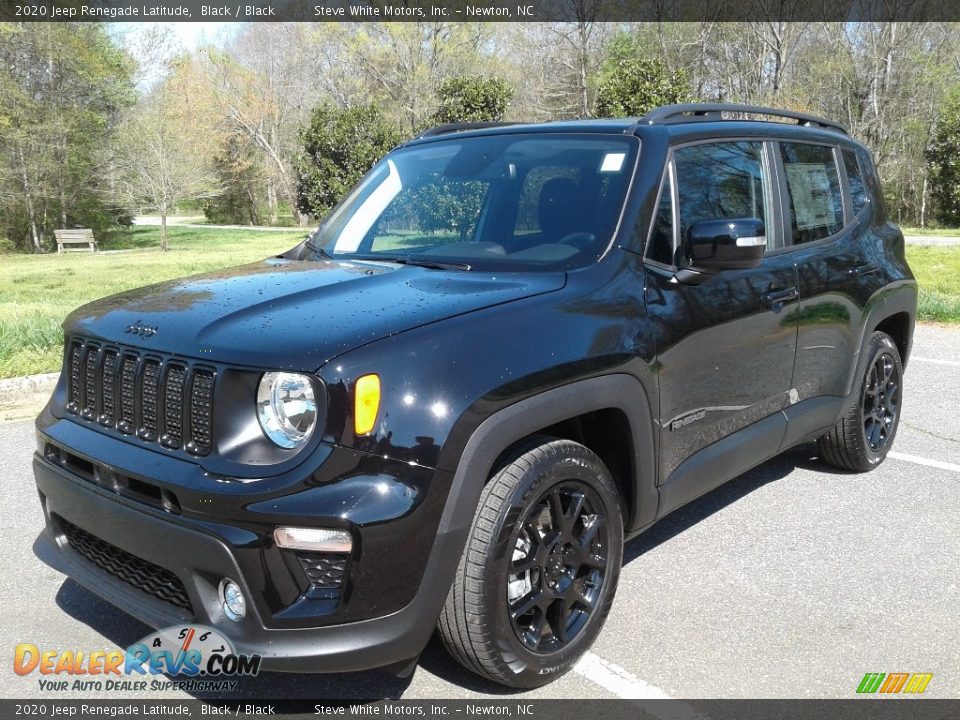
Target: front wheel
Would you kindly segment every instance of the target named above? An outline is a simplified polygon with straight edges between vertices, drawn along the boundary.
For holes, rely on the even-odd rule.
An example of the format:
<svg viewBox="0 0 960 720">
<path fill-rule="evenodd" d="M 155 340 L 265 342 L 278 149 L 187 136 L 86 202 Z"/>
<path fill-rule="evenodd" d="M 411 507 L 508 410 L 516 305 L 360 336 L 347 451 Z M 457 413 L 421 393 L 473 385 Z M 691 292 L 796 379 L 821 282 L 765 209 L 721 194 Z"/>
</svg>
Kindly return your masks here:
<svg viewBox="0 0 960 720">
<path fill-rule="evenodd" d="M 541 686 L 567 672 L 590 646 L 603 626 L 614 596 L 622 560 L 623 528 L 618 491 L 604 463 L 588 448 L 571 441 L 543 437 L 533 448 L 521 453 L 494 475 L 483 491 L 463 557 L 440 618 L 439 631 L 447 650 L 465 667 L 496 682 L 518 688 Z"/>
<path fill-rule="evenodd" d="M 894 441 L 900 418 L 902 394 L 902 364 L 898 349 L 891 337 L 883 332 L 874 332 L 866 350 L 866 363 L 857 392 L 853 393 L 845 415 L 836 426 L 818 440 L 818 452 L 826 462 L 839 468 L 861 472 L 873 469 L 884 460 Z"/>
</svg>

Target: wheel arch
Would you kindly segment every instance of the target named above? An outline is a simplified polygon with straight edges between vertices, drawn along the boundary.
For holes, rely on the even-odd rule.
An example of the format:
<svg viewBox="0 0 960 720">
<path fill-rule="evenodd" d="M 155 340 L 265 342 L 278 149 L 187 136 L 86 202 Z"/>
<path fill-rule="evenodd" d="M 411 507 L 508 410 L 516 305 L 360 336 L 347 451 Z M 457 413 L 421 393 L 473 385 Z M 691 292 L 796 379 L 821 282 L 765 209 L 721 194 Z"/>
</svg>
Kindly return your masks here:
<svg viewBox="0 0 960 720">
<path fill-rule="evenodd" d="M 578 381 L 546 391 L 517 402 L 490 415 L 472 433 L 460 454 L 440 528 L 444 532 L 467 526 L 471 522 L 483 488 L 494 470 L 514 450 L 535 435 L 551 434 L 581 442 L 600 456 L 612 473 L 625 501 L 624 527 L 628 531 L 651 523 L 656 515 L 658 500 L 655 471 L 654 419 L 646 392 L 638 378 L 624 373 L 617 373 Z M 626 454 L 617 444 L 628 442 Z"/>
<path fill-rule="evenodd" d="M 881 290 L 870 301 L 865 312 L 857 354 L 852 363 L 846 386 L 847 397 L 856 389 L 858 379 L 864 370 L 864 350 L 867 346 L 873 333 L 877 331 L 885 332 L 892 337 L 900 353 L 902 366 L 906 369 L 912 347 L 917 303 L 917 283 L 911 280 Z"/>
<path fill-rule="evenodd" d="M 890 336 L 897 346 L 901 359 L 902 366 L 905 370 L 911 349 L 913 324 L 910 314 L 905 311 L 898 311 L 877 322 L 871 333 L 881 331 Z"/>
</svg>

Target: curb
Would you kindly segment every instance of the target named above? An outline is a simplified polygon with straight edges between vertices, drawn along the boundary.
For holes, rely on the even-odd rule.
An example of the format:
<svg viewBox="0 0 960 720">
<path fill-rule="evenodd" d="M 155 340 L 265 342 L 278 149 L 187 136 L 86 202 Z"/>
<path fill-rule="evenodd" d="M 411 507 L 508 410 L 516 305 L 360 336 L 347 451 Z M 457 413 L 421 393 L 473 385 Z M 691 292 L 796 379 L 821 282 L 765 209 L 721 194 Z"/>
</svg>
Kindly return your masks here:
<svg viewBox="0 0 960 720">
<path fill-rule="evenodd" d="M 0 406 L 14 406 L 25 402 L 33 402 L 34 396 L 44 394 L 48 395 L 52 393 L 60 376 L 60 372 L 55 372 L 12 378 L 0 379 Z"/>
</svg>

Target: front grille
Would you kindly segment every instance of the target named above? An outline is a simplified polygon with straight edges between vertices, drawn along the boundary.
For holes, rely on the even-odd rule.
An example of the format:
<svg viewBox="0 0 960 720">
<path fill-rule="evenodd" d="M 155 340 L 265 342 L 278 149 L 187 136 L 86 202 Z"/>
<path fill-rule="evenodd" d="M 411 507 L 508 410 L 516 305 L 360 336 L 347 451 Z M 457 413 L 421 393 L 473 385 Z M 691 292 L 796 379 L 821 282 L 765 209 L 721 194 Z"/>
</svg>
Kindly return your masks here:
<svg viewBox="0 0 960 720">
<path fill-rule="evenodd" d="M 101 410 L 99 421 L 104 425 L 110 427 L 116 423 L 115 410 L 115 398 L 116 366 L 118 354 L 115 350 L 108 350 L 104 352 L 102 373 Z"/>
<path fill-rule="evenodd" d="M 131 554 L 87 532 L 59 517 L 69 545 L 87 560 L 122 581 L 140 590 L 192 613 L 192 607 L 182 582 L 171 572 Z"/>
<path fill-rule="evenodd" d="M 128 435 L 134 435 L 148 442 L 158 442 L 170 449 L 184 449 L 193 455 L 208 455 L 212 448 L 212 403 L 215 373 L 211 368 L 189 365 L 179 360 L 171 360 L 153 353 L 144 354 L 74 339 L 67 354 L 68 411 L 87 420 L 96 420 L 102 425 Z"/>
<path fill-rule="evenodd" d="M 69 354 L 69 377 L 68 410 L 73 413 L 79 413 L 81 402 L 81 391 L 83 384 L 81 377 L 81 368 L 83 352 L 83 345 L 78 343 L 71 346 Z"/>
<path fill-rule="evenodd" d="M 165 431 L 160 442 L 167 447 L 178 448 L 182 443 L 184 402 L 184 386 L 186 375 L 186 369 L 182 366 L 171 364 L 167 370 L 164 397 L 164 405 L 165 411 L 164 415 Z"/>
<path fill-rule="evenodd" d="M 97 366 L 100 352 L 98 347 L 94 346 L 86 346 L 84 355 L 84 369 L 83 373 L 84 381 L 83 405 L 82 412 L 83 417 L 89 419 L 95 417 L 97 413 L 97 402 L 95 385 Z"/>
</svg>

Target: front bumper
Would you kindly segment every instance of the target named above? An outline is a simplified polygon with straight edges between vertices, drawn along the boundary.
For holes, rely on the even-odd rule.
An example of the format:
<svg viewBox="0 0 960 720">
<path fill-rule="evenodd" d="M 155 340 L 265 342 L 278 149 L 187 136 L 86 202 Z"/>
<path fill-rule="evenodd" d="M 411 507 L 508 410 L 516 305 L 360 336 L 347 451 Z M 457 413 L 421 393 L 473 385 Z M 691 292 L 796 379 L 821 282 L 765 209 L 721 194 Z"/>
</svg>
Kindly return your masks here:
<svg viewBox="0 0 960 720">
<path fill-rule="evenodd" d="M 176 513 L 123 497 L 50 460 L 42 450 L 53 442 L 61 447 L 84 447 L 83 460 L 95 467 L 117 468 L 104 460 L 115 441 L 63 419 L 43 429 L 33 467 L 47 525 L 35 552 L 43 561 L 131 615 L 156 628 L 191 622 L 215 627 L 229 637 L 238 653 L 262 655 L 265 669 L 296 672 L 355 671 L 407 661 L 423 650 L 433 630 L 466 539 L 467 526 L 457 524 L 448 532 L 437 532 L 440 518 L 449 485 L 443 475 L 429 470 L 430 480 L 400 477 L 401 467 L 375 475 L 390 494 L 391 482 L 407 482 L 414 499 L 402 514 L 395 501 L 379 518 L 363 500 L 367 495 L 347 492 L 370 473 L 347 461 L 354 451 L 330 455 L 305 483 L 275 489 L 273 498 L 247 494 L 232 512 L 222 497 L 209 496 L 193 482 L 149 478 L 165 492 L 173 488 L 182 506 Z M 355 548 L 341 594 L 335 601 L 314 597 L 296 575 L 296 562 L 271 543 L 272 528 L 282 524 L 330 525 L 338 522 L 355 533 Z M 76 529 L 177 577 L 189 601 L 183 607 L 157 598 L 92 562 L 68 542 L 67 533 Z M 225 618 L 220 607 L 218 587 L 225 576 L 239 583 L 248 601 L 248 615 L 238 623 Z M 155 472 L 161 464 L 152 450 L 123 448 L 124 467 L 138 467 L 137 453 L 149 453 Z M 222 515 L 238 514 L 240 519 L 196 511 L 206 505 L 225 508 Z M 75 441 L 77 432 L 89 433 L 85 444 L 65 443 L 66 436 Z M 181 461 L 164 469 L 184 472 Z M 340 475 L 318 476 L 324 467 Z M 354 498 L 345 510 L 345 497 Z M 230 486 L 218 490 L 229 495 Z M 393 593 L 384 591 L 393 582 Z"/>
</svg>

